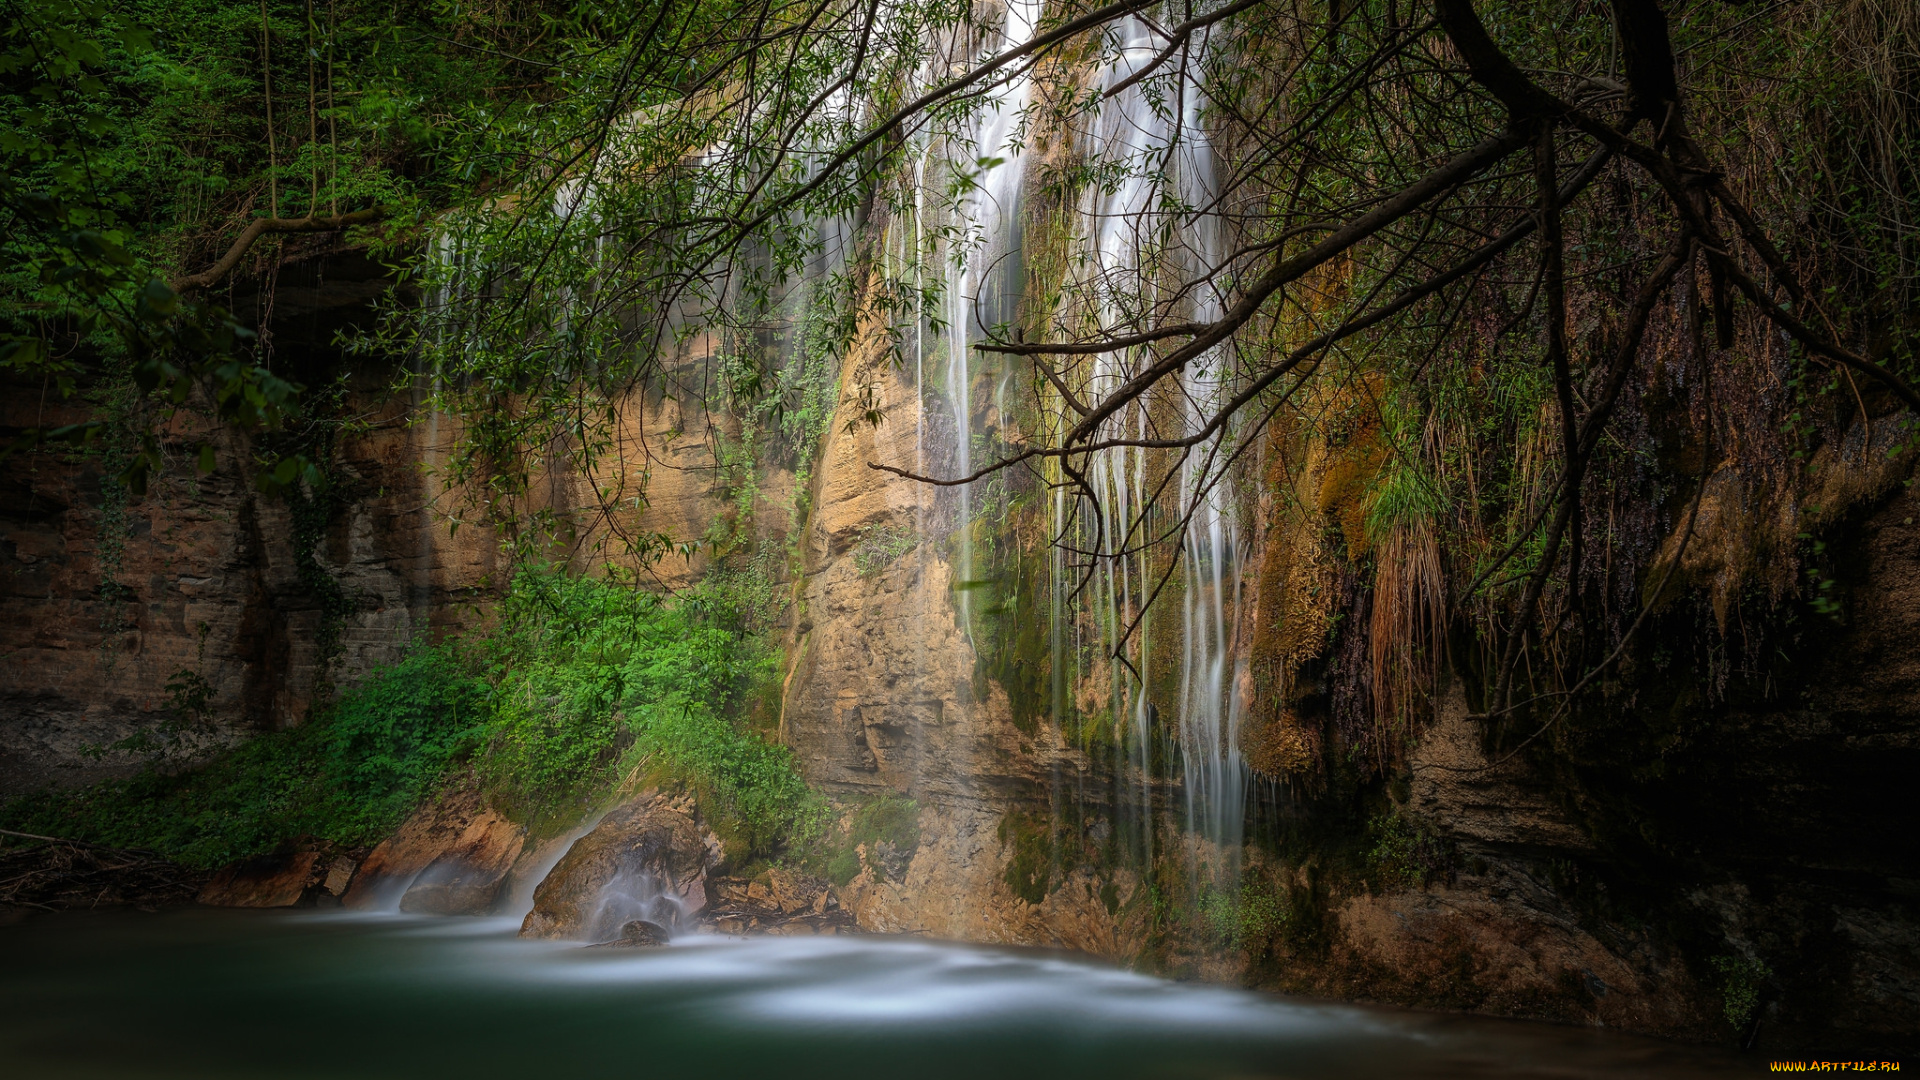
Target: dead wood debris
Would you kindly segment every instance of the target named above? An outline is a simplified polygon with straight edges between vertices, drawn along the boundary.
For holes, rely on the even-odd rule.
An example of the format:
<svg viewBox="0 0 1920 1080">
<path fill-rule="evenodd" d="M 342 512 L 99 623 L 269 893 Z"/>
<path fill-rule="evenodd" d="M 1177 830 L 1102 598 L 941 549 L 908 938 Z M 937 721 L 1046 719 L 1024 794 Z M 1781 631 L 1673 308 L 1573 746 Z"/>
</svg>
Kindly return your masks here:
<svg viewBox="0 0 1920 1080">
<path fill-rule="evenodd" d="M 156 853 L 139 849 L 122 849 L 80 841 L 0 830 L 0 904 L 51 910 L 131 905 L 146 911 L 192 903 L 209 875 L 173 862 Z"/>
</svg>

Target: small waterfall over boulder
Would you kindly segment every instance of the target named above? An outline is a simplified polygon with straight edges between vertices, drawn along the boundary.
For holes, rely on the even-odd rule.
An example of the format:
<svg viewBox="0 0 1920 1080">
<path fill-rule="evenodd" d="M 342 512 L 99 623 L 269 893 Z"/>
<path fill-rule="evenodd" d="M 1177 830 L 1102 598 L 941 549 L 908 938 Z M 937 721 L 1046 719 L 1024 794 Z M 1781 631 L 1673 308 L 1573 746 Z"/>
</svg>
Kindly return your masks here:
<svg viewBox="0 0 1920 1080">
<path fill-rule="evenodd" d="M 650 791 L 606 814 L 596 827 L 578 840 L 535 890 L 533 910 L 525 917 L 520 934 L 526 937 L 608 941 L 636 936 L 626 928 L 633 922 L 651 923 L 662 937 L 689 930 L 708 904 L 707 873 L 722 859 L 719 839 L 695 821 L 691 797 L 676 799 Z"/>
</svg>

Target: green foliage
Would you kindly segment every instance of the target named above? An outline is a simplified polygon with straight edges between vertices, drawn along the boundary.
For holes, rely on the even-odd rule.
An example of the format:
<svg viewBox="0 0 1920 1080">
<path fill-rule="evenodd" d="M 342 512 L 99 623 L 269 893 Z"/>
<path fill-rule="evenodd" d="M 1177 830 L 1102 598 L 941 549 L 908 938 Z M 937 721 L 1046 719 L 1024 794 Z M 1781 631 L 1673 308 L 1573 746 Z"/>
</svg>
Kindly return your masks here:
<svg viewBox="0 0 1920 1080">
<path fill-rule="evenodd" d="M 1757 958 L 1741 955 L 1728 955 L 1712 959 L 1712 966 L 1720 977 L 1724 1014 L 1733 1027 L 1744 1033 L 1759 1007 L 1761 991 L 1772 974 L 1769 968 Z"/>
<path fill-rule="evenodd" d="M 1252 882 L 1247 882 L 1236 892 L 1209 889 L 1204 891 L 1198 903 L 1198 911 L 1202 924 L 1216 942 L 1235 949 L 1244 949 L 1257 956 L 1267 951 L 1273 938 L 1285 926 L 1289 913 L 1270 893 L 1262 891 Z"/>
<path fill-rule="evenodd" d="M 1825 541 L 1809 532 L 1800 532 L 1796 537 L 1807 545 L 1807 552 L 1803 559 L 1805 566 L 1803 572 L 1808 584 L 1806 593 L 1809 605 L 1816 613 L 1836 622 L 1842 622 L 1844 608 L 1835 592 L 1836 580 L 1832 574 L 1832 556 Z M 1805 507 L 1808 514 L 1818 516 L 1819 507 Z"/>
<path fill-rule="evenodd" d="M 391 668 L 376 673 L 340 701 L 321 725 L 322 772 L 329 780 L 327 812 L 331 832 L 339 839 L 378 837 L 395 826 L 445 774 L 455 760 L 471 752 L 487 729 L 486 688 L 450 648 L 423 648 Z"/>
<path fill-rule="evenodd" d="M 189 865 L 212 867 L 270 850 L 286 838 L 306 834 L 347 844 L 368 844 L 389 832 L 476 742 L 484 719 L 484 689 L 450 650 L 422 648 L 341 698 L 335 707 L 296 729 L 259 735 L 202 767 L 177 773 L 151 767 L 135 777 L 74 792 L 46 792 L 25 796 L 0 809 L 0 822 L 13 829 L 153 850 Z"/>
<path fill-rule="evenodd" d="M 1425 422 L 1424 413 L 1395 398 L 1380 402 L 1381 434 L 1388 453 L 1367 494 L 1365 528 L 1368 541 L 1379 548 L 1396 528 L 1438 520 L 1447 509 L 1447 493 L 1432 473 L 1431 464 L 1422 454 L 1417 424 Z"/>
<path fill-rule="evenodd" d="M 702 705 L 677 710 L 670 706 L 654 711 L 636 729 L 638 750 L 655 758 L 659 770 L 694 787 L 705 815 L 725 844 L 730 855 L 738 857 L 773 853 L 784 844 L 809 840 L 824 828 L 825 806 L 795 770 L 790 750 L 741 733 Z"/>
<path fill-rule="evenodd" d="M 131 401 L 104 416 L 49 430 L 29 430 L 6 450 L 133 436 L 133 453 L 114 452 L 114 476 L 138 492 L 162 462 L 156 433 L 181 409 L 202 410 L 238 427 L 269 432 L 284 427 L 302 387 L 276 373 L 259 341 L 217 304 L 191 299 L 172 283 L 215 262 L 250 217 L 327 215 L 376 207 L 402 226 L 391 236 L 362 237 L 384 248 L 412 243 L 403 226 L 420 206 L 471 186 L 481 175 L 433 166 L 439 125 L 477 100 L 523 101 L 539 63 L 518 58 L 514 32 L 544 34 L 542 19 L 437 5 L 400 9 L 361 0 L 307 6 L 293 0 L 138 0 L 110 5 L 83 0 L 0 0 L 0 371 L 64 399 L 81 394 L 102 373 L 137 390 Z M 270 492 L 315 479 L 309 459 L 294 455 L 266 461 L 257 483 Z M 274 259 L 280 241 L 269 235 L 249 254 Z M 210 446 L 198 453 L 203 472 L 215 465 Z"/>
<path fill-rule="evenodd" d="M 1456 860 L 1455 846 L 1421 823 L 1396 808 L 1371 820 L 1369 827 L 1373 842 L 1367 858 L 1372 876 L 1379 885 L 1387 889 L 1409 889 L 1422 887 L 1436 875 L 1443 876 L 1452 870 Z"/>
<path fill-rule="evenodd" d="M 826 807 L 794 770 L 789 750 L 737 729 L 728 718 L 778 671 L 765 642 L 720 622 L 714 603 L 669 602 L 623 583 L 533 570 L 518 574 L 500 607 L 497 627 L 460 646 L 423 647 L 347 691 L 298 729 L 260 735 L 192 772 L 169 773 L 155 767 L 134 778 L 80 791 L 31 795 L 0 810 L 6 827 L 156 850 L 194 865 L 214 865 L 257 853 L 300 833 L 351 844 L 371 843 L 386 833 L 465 762 L 495 806 L 542 832 L 572 824 L 634 774 L 687 784 L 732 854 L 743 858 L 813 841 L 824 829 Z M 188 709 L 200 700 L 198 686 L 182 680 L 180 694 Z"/>
<path fill-rule="evenodd" d="M 699 586 L 684 597 L 683 602 L 729 625 L 735 625 L 752 634 L 772 629 L 785 614 L 791 602 L 779 581 L 783 553 L 772 544 L 760 544 L 749 555 L 737 554 L 724 558 L 716 558 Z"/>
<path fill-rule="evenodd" d="M 920 542 L 917 535 L 910 526 L 891 526 L 867 523 L 856 530 L 858 539 L 853 550 L 854 565 L 862 576 L 872 576 L 911 551 Z"/>
<path fill-rule="evenodd" d="M 818 831 L 825 809 L 793 769 L 789 750 L 737 730 L 728 718 L 760 699 L 761 688 L 778 678 L 777 659 L 764 642 L 740 629 L 741 614 L 723 591 L 701 588 L 672 604 L 621 581 L 574 577 L 553 571 L 527 570 L 518 575 L 500 609 L 500 627 L 479 646 L 489 668 L 494 716 L 489 743 L 477 769 L 496 802 L 539 827 L 570 822 L 609 793 L 619 778 L 635 768 L 692 786 L 700 796 L 703 810 L 734 855 L 762 854 Z"/>
</svg>

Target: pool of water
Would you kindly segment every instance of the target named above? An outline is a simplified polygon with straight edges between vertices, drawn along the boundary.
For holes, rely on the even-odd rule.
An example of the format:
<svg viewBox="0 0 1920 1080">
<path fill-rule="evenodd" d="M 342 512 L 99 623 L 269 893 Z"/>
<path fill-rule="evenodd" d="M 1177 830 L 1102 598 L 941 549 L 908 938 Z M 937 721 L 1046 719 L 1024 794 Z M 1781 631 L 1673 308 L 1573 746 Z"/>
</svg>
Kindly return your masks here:
<svg viewBox="0 0 1920 1080">
<path fill-rule="evenodd" d="M 593 949 L 517 939 L 514 921 L 190 909 L 156 914 L 112 912 L 47 915 L 0 928 L 0 1075 L 23 1077 L 628 1077 L 679 1080 L 824 1077 L 1121 1078 L 1390 1077 L 1708 1077 L 1750 1075 L 1754 1066 L 1713 1051 L 1577 1028 L 1319 1003 L 1146 977 L 1071 955 L 892 938 L 686 939 L 653 951 Z"/>
</svg>

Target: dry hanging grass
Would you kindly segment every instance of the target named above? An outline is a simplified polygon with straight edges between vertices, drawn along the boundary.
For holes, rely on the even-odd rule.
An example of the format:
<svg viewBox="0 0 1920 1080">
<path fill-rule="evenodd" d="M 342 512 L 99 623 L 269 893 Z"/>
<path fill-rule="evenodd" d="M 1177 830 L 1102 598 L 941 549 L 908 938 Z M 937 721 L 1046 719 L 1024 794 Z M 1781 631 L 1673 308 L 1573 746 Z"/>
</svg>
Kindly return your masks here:
<svg viewBox="0 0 1920 1080">
<path fill-rule="evenodd" d="M 1445 598 L 1445 569 L 1430 523 L 1421 517 L 1395 525 L 1381 541 L 1377 556 L 1370 630 L 1371 690 L 1379 745 L 1389 745 L 1390 726 L 1408 733 L 1430 698 L 1438 658 L 1444 642 Z"/>
</svg>

